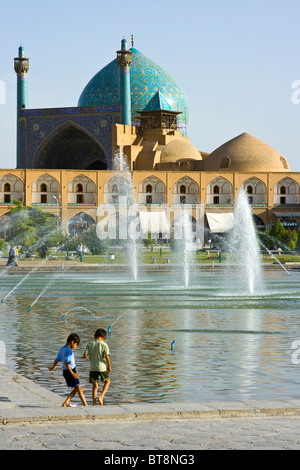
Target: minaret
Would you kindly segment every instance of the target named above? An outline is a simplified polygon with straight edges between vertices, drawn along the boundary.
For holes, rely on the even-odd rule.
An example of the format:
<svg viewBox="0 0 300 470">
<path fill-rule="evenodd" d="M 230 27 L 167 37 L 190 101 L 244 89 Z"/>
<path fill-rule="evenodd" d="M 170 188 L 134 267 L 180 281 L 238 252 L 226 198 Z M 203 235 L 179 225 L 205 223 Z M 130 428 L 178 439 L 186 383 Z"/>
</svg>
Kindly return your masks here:
<svg viewBox="0 0 300 470">
<path fill-rule="evenodd" d="M 131 125 L 131 101 L 130 78 L 130 68 L 132 61 L 131 54 L 133 53 L 129 50 L 127 50 L 127 42 L 125 38 L 121 42 L 121 50 L 117 51 L 117 63 L 120 69 L 120 100 L 122 107 L 122 123 L 127 125 Z"/>
<path fill-rule="evenodd" d="M 24 56 L 24 49 L 21 45 L 18 50 L 18 57 L 14 58 L 14 69 L 17 74 L 17 168 L 19 168 L 20 157 L 19 152 L 19 110 L 24 109 L 28 107 L 27 81 L 27 73 L 29 69 L 29 59 Z"/>
</svg>

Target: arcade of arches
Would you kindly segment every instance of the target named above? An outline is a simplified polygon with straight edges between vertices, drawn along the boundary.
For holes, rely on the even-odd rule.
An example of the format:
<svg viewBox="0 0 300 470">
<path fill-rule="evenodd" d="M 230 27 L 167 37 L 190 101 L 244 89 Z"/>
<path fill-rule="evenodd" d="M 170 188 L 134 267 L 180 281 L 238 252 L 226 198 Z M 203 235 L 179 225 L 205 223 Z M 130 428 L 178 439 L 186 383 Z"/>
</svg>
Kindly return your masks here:
<svg viewBox="0 0 300 470">
<path fill-rule="evenodd" d="M 242 185 L 247 192 L 255 220 L 259 228 L 269 228 L 278 217 L 288 226 L 293 220 L 292 227 L 298 227 L 300 222 L 300 173 L 289 174 L 275 172 L 254 174 L 238 173 L 227 173 L 217 175 L 209 172 L 181 172 L 177 171 L 159 172 L 140 171 L 124 172 L 89 170 L 40 170 L 36 169 L 20 170 L 0 170 L 0 218 L 7 213 L 9 205 L 19 201 L 28 206 L 37 206 L 59 218 L 61 224 L 67 226 L 71 220 L 70 231 L 78 222 L 77 217 L 87 225 L 100 220 L 97 214 L 97 207 L 108 205 L 118 205 L 120 196 L 128 194 L 131 177 L 133 184 L 136 203 L 150 210 L 171 206 L 185 206 L 192 217 L 195 207 L 203 206 L 205 214 L 212 213 L 232 213 L 239 189 Z"/>
</svg>

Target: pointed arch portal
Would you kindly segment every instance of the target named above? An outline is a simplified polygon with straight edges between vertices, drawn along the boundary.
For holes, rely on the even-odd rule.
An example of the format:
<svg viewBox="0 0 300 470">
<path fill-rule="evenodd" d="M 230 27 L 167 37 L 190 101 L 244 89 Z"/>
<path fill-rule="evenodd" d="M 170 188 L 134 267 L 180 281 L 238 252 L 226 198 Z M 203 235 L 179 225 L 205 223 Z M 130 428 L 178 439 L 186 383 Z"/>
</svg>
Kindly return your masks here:
<svg viewBox="0 0 300 470">
<path fill-rule="evenodd" d="M 81 235 L 84 231 L 88 230 L 91 226 L 95 224 L 95 220 L 89 215 L 83 212 L 80 212 L 72 217 L 69 221 L 68 224 L 68 228 L 69 234 L 73 236 L 76 235 Z"/>
<path fill-rule="evenodd" d="M 75 126 L 71 125 L 63 129 L 50 140 L 41 152 L 38 161 L 38 168 L 57 169 L 74 169 L 97 170 L 104 170 L 108 168 L 106 156 L 99 144 L 85 132 Z"/>
</svg>

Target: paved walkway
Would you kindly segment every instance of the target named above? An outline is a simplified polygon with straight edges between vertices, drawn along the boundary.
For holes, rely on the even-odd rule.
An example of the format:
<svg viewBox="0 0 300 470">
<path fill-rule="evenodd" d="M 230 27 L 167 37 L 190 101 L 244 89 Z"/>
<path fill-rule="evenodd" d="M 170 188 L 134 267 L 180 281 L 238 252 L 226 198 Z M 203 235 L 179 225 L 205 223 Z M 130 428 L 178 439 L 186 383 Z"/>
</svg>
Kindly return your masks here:
<svg viewBox="0 0 300 470">
<path fill-rule="evenodd" d="M 107 450 L 101 457 L 110 456 L 112 450 L 127 451 L 150 450 L 163 455 L 163 451 L 192 451 L 207 449 L 300 449 L 300 400 L 268 402 L 223 402 L 188 403 L 128 404 L 84 407 L 80 405 L 74 408 L 61 408 L 62 398 L 0 364 L 0 449 L 62 449 L 69 450 L 82 449 Z"/>
</svg>

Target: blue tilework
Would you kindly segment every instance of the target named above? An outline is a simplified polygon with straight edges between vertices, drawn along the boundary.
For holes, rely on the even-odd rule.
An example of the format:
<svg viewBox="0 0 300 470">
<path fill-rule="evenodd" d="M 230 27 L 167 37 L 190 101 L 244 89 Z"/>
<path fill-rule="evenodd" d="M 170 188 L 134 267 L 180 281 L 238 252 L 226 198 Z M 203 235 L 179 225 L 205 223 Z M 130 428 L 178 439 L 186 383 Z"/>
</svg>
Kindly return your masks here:
<svg viewBox="0 0 300 470">
<path fill-rule="evenodd" d="M 162 68 L 136 49 L 131 47 L 132 57 L 132 64 L 130 68 L 131 94 L 131 107 L 133 120 L 137 112 L 144 110 L 147 105 L 158 91 L 163 95 L 165 99 L 169 104 L 171 110 L 181 112 L 178 118 L 178 123 L 179 127 L 184 128 L 188 122 L 189 115 L 189 111 L 187 99 L 182 89 L 178 86 L 173 78 Z M 79 99 L 78 106 L 109 105 L 118 105 L 120 100 L 119 95 L 120 77 L 119 68 L 115 59 L 98 72 L 90 81 L 84 89 Z"/>
<path fill-rule="evenodd" d="M 20 159 L 19 168 L 37 168 L 40 153 L 44 147 L 53 137 L 59 133 L 62 126 L 74 123 L 93 136 L 99 143 L 106 153 L 111 168 L 112 166 L 113 149 L 112 146 L 112 124 L 120 122 L 121 112 L 120 106 L 97 106 L 99 107 L 77 108 L 61 108 L 39 109 L 32 110 L 28 109 L 19 111 L 19 118 L 21 121 L 20 144 Z"/>
<path fill-rule="evenodd" d="M 144 109 L 145 111 L 162 110 L 166 110 L 173 111 L 171 104 L 168 102 L 166 98 L 162 95 L 160 91 L 158 91 L 149 102 L 145 108 Z"/>
</svg>

